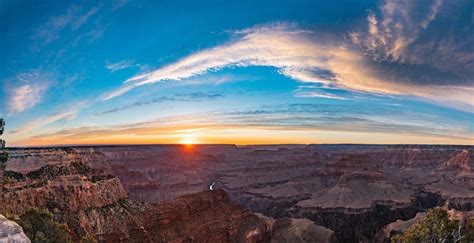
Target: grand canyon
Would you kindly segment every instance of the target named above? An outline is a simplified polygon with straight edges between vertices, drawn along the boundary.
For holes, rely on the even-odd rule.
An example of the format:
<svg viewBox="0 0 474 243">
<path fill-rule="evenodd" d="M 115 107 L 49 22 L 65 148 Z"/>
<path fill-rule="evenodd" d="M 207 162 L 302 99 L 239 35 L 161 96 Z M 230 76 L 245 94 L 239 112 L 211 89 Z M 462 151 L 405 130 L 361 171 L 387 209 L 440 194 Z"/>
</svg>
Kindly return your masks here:
<svg viewBox="0 0 474 243">
<path fill-rule="evenodd" d="M 466 219 L 474 215 L 474 146 L 405 145 L 348 145 L 284 145 L 262 146 L 208 145 L 149 145 L 28 148 L 8 148 L 9 158 L 4 174 L 5 182 L 3 195 L 5 215 L 20 215 L 31 206 L 48 209 L 60 221 L 69 225 L 76 241 L 87 235 L 102 242 L 170 242 L 229 242 L 383 242 L 421 219 L 429 208 L 446 207 L 453 216 Z"/>
<path fill-rule="evenodd" d="M 236 0 L 219 1 L 213 0 L 0 0 L 0 243 L 389 243 L 474 243 L 474 0 Z"/>
</svg>

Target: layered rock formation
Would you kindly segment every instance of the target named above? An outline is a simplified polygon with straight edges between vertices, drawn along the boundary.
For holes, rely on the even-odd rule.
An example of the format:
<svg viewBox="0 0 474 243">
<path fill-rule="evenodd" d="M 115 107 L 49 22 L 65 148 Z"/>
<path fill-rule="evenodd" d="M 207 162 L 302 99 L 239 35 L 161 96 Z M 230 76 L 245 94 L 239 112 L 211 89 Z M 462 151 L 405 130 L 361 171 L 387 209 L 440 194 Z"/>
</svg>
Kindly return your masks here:
<svg viewBox="0 0 474 243">
<path fill-rule="evenodd" d="M 69 161 L 64 164 L 47 164 L 37 169 L 24 174 L 12 171 L 6 171 L 5 175 L 6 181 L 4 194 L 5 202 L 5 212 L 11 215 L 21 215 L 31 208 L 41 208 L 46 209 L 52 213 L 57 221 L 67 224 L 72 231 L 72 237 L 76 242 L 83 237 L 91 237 L 101 242 L 270 242 L 274 234 L 289 235 L 296 238 L 301 238 L 301 226 L 293 227 L 291 222 L 283 227 L 274 227 L 282 224 L 277 220 L 256 216 L 249 210 L 231 201 L 224 190 L 205 191 L 180 197 L 157 204 L 141 203 L 129 198 L 119 179 L 98 169 L 93 169 L 78 161 Z M 303 237 L 312 237 L 315 241 L 328 235 L 309 234 Z M 307 228 L 313 231 L 322 229 L 312 225 L 305 225 L 303 231 Z M 3 233 L 4 237 L 17 240 L 18 236 L 8 233 Z M 14 231 L 20 235 L 19 228 L 14 226 Z"/>
<path fill-rule="evenodd" d="M 183 196 L 176 199 L 153 205 L 146 211 L 140 214 L 139 218 L 145 222 L 140 228 L 134 228 L 128 241 L 137 242 L 143 242 L 141 238 L 148 242 L 258 242 L 264 241 L 271 237 L 271 229 L 267 228 L 265 222 L 245 208 L 237 204 L 230 201 L 224 190 L 217 190 L 215 191 L 206 191 L 195 194 Z"/>
<path fill-rule="evenodd" d="M 7 180 L 4 190 L 4 201 L 5 199 L 4 211 L 9 213 L 18 215 L 23 214 L 25 209 L 32 207 L 48 208 L 55 212 L 67 212 L 74 213 L 92 208 L 98 208 L 112 204 L 127 197 L 127 193 L 120 183 L 119 179 L 114 176 L 91 168 L 79 162 L 74 162 L 67 166 L 57 165 L 47 165 L 37 170 L 24 175 L 16 172 L 8 171 L 4 174 Z"/>
<path fill-rule="evenodd" d="M 26 174 L 10 171 L 5 171 L 4 206 L 4 212 L 10 215 L 21 215 L 31 208 L 45 208 L 54 214 L 56 219 L 69 225 L 73 232 L 73 237 L 77 239 L 83 236 L 104 234 L 119 231 L 127 231 L 128 223 L 121 220 L 146 209 L 143 205 L 129 199 L 126 191 L 116 177 L 98 170 L 89 167 L 79 162 L 73 162 L 64 165 L 46 165 L 37 170 L 32 171 Z"/>
<path fill-rule="evenodd" d="M 227 191 L 232 199 L 259 213 L 276 218 L 288 217 L 308 219 L 335 232 L 333 239 L 340 242 L 369 241 L 387 225 L 398 220 L 407 220 L 431 207 L 442 205 L 461 211 L 471 211 L 474 204 L 474 148 L 470 146 L 360 145 L 258 146 L 239 147 L 230 145 L 209 146 L 186 149 L 181 146 L 108 146 L 31 149 L 10 149 L 11 159 L 7 169 L 24 172 L 35 166 L 78 160 L 95 168 L 99 168 L 119 177 L 132 198 L 145 202 L 158 202 L 175 198 L 185 194 L 208 190 L 210 185 Z"/>
</svg>

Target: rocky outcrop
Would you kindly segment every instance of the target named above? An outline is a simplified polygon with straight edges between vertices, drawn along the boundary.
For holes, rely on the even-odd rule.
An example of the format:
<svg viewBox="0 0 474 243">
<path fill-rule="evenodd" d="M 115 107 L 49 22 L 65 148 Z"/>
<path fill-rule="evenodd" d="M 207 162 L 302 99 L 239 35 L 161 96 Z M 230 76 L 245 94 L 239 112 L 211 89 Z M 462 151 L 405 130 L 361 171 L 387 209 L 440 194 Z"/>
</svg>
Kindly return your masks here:
<svg viewBox="0 0 474 243">
<path fill-rule="evenodd" d="M 312 242 L 325 243 L 334 241 L 333 236 L 334 232 L 329 229 L 315 224 L 311 221 L 307 219 L 286 218 L 278 219 L 271 218 L 260 214 L 256 214 L 264 220 L 267 225 L 267 228 L 271 228 L 271 237 L 270 242 L 274 243 L 283 242 L 292 242 L 296 243 L 301 242 Z"/>
<path fill-rule="evenodd" d="M 27 237 L 23 231 L 22 227 L 20 226 L 15 222 L 7 219 L 2 215 L 0 213 L 0 242 L 11 243 L 29 243 L 31 242 L 29 238 Z"/>
<path fill-rule="evenodd" d="M 142 204 L 129 200 L 126 190 L 122 186 L 119 179 L 100 170 L 93 169 L 79 162 L 72 162 L 61 165 L 52 165 L 48 164 L 38 169 L 25 174 L 12 171 L 5 171 L 4 205 L 5 213 L 12 215 L 21 215 L 31 208 L 43 208 L 53 213 L 56 219 L 69 225 L 72 230 L 73 238 L 78 239 L 83 236 L 94 235 L 119 231 L 127 231 L 128 223 L 121 220 L 146 209 Z"/>
<path fill-rule="evenodd" d="M 7 182 L 4 189 L 4 209 L 5 213 L 20 215 L 24 213 L 26 209 L 33 207 L 46 208 L 53 212 L 62 212 L 75 213 L 92 208 L 101 208 L 115 203 L 127 197 L 127 193 L 116 177 L 90 168 L 81 163 L 76 162 L 66 166 L 56 165 L 47 165 L 25 175 L 7 171 L 6 176 Z"/>
<path fill-rule="evenodd" d="M 421 221 L 425 217 L 426 213 L 424 212 L 422 213 L 418 213 L 412 218 L 405 220 L 400 220 L 400 219 L 385 226 L 380 231 L 375 237 L 377 242 L 384 242 L 391 238 L 393 235 L 403 233 L 413 225 Z"/>
</svg>

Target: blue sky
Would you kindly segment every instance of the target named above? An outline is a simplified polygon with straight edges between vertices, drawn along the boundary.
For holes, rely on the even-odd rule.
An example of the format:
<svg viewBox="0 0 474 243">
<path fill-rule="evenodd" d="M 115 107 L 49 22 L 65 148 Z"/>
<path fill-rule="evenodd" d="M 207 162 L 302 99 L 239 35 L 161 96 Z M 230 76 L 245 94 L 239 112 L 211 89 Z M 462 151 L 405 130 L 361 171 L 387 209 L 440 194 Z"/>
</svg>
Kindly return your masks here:
<svg viewBox="0 0 474 243">
<path fill-rule="evenodd" d="M 115 1 L 0 1 L 2 64 L 0 68 L 2 103 L 0 114 L 7 122 L 6 140 L 12 145 L 104 144 L 117 143 L 231 143 L 244 144 L 267 143 L 427 143 L 474 144 L 474 30 L 472 1 L 216 1 L 158 1 L 119 0 Z"/>
</svg>

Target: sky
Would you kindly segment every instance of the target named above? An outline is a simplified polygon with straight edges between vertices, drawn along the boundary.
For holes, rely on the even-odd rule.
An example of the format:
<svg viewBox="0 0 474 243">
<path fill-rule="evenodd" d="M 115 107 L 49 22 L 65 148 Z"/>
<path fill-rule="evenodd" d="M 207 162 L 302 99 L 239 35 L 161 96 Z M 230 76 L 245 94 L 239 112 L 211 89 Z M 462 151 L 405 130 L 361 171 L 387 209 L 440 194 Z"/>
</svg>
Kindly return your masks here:
<svg viewBox="0 0 474 243">
<path fill-rule="evenodd" d="M 0 116 L 6 119 L 6 131 L 3 138 L 9 146 L 65 145 L 82 144 L 153 144 L 168 143 L 285 144 L 356 143 L 379 144 L 474 144 L 474 1 L 448 0 L 313 1 L 142 1 L 138 0 L 76 1 L 0 1 L 0 77 L 1 97 Z"/>
</svg>

